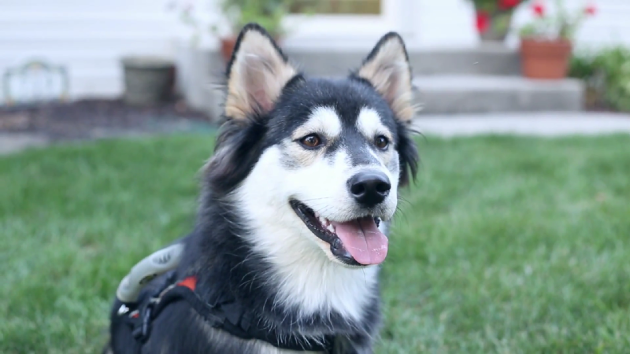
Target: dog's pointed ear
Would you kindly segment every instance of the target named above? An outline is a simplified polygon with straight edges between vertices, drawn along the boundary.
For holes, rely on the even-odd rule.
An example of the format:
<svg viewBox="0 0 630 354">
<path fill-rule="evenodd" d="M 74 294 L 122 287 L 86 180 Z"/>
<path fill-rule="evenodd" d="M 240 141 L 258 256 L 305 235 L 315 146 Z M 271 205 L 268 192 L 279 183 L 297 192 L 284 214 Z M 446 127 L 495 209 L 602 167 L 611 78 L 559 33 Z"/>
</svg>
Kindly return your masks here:
<svg viewBox="0 0 630 354">
<path fill-rule="evenodd" d="M 415 113 L 416 109 L 413 103 L 413 92 L 410 67 L 407 53 L 404 42 L 400 35 L 394 32 L 390 32 L 381 38 L 373 49 L 364 61 L 362 66 L 356 73 L 357 77 L 367 80 L 387 101 L 398 119 L 405 123 L 411 121 Z"/>
<path fill-rule="evenodd" d="M 243 120 L 267 114 L 272 110 L 285 85 L 298 73 L 288 62 L 287 58 L 278 47 L 274 41 L 262 27 L 256 24 L 248 24 L 242 30 L 236 42 L 234 51 L 227 70 L 227 94 L 225 104 L 225 114 L 228 119 Z"/>
</svg>

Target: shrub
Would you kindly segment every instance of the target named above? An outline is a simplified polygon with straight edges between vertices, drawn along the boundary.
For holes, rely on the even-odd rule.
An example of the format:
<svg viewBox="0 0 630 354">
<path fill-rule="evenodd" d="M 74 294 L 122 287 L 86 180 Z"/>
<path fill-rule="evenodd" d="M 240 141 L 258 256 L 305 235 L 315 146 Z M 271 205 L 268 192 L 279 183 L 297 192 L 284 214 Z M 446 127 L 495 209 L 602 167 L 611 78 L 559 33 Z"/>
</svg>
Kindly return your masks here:
<svg viewBox="0 0 630 354">
<path fill-rule="evenodd" d="M 623 111 L 630 112 L 630 48 L 622 47 L 618 46 L 605 49 L 600 51 L 595 54 L 578 54 L 574 56 L 571 63 L 570 76 L 585 80 L 590 93 L 588 101 L 591 105 Z"/>
</svg>

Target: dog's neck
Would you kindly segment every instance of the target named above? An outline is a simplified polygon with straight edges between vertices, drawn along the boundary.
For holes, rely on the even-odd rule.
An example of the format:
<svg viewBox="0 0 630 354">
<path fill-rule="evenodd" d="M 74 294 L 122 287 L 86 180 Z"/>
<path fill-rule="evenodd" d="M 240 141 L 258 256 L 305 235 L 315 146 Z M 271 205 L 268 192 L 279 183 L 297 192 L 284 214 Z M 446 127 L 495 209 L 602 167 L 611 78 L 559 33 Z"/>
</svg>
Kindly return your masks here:
<svg viewBox="0 0 630 354">
<path fill-rule="evenodd" d="M 284 223 L 269 222 L 269 217 L 283 218 L 270 210 L 266 210 L 271 214 L 262 218 L 255 217 L 235 208 L 233 202 L 215 202 L 202 206 L 200 217 L 210 219 L 200 224 L 209 225 L 207 229 L 198 229 L 196 239 L 191 250 L 193 257 L 199 260 L 191 269 L 200 274 L 208 296 L 216 296 L 216 292 L 227 291 L 238 294 L 245 306 L 255 308 L 267 325 L 290 324 L 291 329 L 299 328 L 302 333 L 315 335 L 340 327 L 349 331 L 372 332 L 367 327 L 378 325 L 379 307 L 377 276 L 379 267 L 349 268 L 331 261 L 310 241 L 302 235 L 292 235 Z"/>
</svg>

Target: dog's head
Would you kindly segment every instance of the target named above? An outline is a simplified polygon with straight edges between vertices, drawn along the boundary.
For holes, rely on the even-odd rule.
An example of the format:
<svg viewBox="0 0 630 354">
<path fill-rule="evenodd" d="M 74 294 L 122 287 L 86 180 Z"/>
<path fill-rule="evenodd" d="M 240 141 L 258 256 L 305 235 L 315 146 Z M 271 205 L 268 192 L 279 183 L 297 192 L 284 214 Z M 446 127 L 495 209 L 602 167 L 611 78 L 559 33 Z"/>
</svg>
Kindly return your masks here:
<svg viewBox="0 0 630 354">
<path fill-rule="evenodd" d="M 316 254 L 346 266 L 363 266 L 382 263 L 387 254 L 388 240 L 379 227 L 379 223 L 390 221 L 397 207 L 397 188 L 407 183 L 416 172 L 417 160 L 416 148 L 407 130 L 414 113 L 411 74 L 403 39 L 395 33 L 385 35 L 366 58 L 360 68 L 346 78 L 335 80 L 306 78 L 297 71 L 267 33 L 259 26 L 252 24 L 245 27 L 239 36 L 227 73 L 227 95 L 225 103 L 225 128 L 218 140 L 216 153 L 207 166 L 208 185 L 214 198 L 223 196 L 236 206 L 252 232 L 257 234 L 254 246 L 262 249 L 270 257 L 297 249 Z"/>
</svg>

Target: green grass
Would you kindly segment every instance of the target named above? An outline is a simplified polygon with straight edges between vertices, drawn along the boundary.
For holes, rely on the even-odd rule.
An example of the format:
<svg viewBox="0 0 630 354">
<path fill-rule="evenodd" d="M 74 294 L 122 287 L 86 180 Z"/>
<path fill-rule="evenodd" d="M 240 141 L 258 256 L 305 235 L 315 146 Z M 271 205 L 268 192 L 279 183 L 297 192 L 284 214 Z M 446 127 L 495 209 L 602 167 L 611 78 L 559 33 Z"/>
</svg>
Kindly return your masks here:
<svg viewBox="0 0 630 354">
<path fill-rule="evenodd" d="M 571 138 L 554 140 L 506 137 L 486 137 L 446 140 L 431 138 L 419 140 L 423 160 L 417 185 L 403 192 L 402 212 L 397 220 L 382 278 L 386 319 L 377 353 L 624 353 L 630 348 L 630 136 L 611 136 L 598 138 Z M 89 145 L 53 147 L 0 158 L 0 299 L 0 353 L 96 353 L 105 341 L 109 305 L 119 280 L 135 262 L 191 229 L 196 203 L 198 170 L 210 153 L 212 141 L 206 136 L 182 136 L 132 141 L 104 141 Z"/>
</svg>

